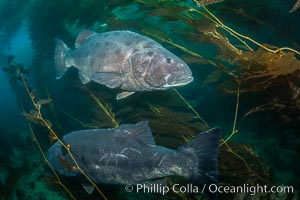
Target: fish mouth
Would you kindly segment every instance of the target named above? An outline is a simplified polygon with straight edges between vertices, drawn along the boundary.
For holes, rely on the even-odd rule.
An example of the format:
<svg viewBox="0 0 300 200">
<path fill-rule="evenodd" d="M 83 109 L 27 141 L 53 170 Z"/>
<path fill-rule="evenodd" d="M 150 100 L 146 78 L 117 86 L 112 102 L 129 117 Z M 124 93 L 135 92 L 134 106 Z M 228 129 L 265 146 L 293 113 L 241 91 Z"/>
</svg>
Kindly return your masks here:
<svg viewBox="0 0 300 200">
<path fill-rule="evenodd" d="M 192 82 L 193 81 L 193 77 L 191 74 L 190 76 L 186 76 L 181 78 L 182 79 L 177 79 L 175 83 L 166 83 L 163 87 L 165 88 L 174 87 L 186 85 Z"/>
</svg>

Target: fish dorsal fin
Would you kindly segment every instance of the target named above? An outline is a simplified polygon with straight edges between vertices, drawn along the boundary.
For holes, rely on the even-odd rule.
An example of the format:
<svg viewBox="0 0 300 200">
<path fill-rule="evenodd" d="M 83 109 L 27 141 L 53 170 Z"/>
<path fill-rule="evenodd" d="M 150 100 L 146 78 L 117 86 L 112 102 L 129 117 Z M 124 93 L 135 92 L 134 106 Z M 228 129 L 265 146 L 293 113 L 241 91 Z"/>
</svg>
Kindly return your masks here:
<svg viewBox="0 0 300 200">
<path fill-rule="evenodd" d="M 149 146 L 154 147 L 156 146 L 155 141 L 152 134 L 151 130 L 148 124 L 148 121 L 141 121 L 134 125 L 132 124 L 125 124 L 120 127 L 122 133 L 126 134 L 125 137 L 137 141 L 139 141 Z M 125 130 L 122 130 L 123 129 Z"/>
<path fill-rule="evenodd" d="M 82 186 L 88 194 L 92 194 L 92 192 L 93 192 L 95 188 L 93 187 L 94 186 L 89 183 L 81 183 Z"/>
<path fill-rule="evenodd" d="M 82 44 L 91 37 L 97 34 L 98 33 L 85 29 L 83 30 L 79 33 L 75 42 L 75 47 L 78 48 L 82 45 L 80 44 Z"/>
</svg>

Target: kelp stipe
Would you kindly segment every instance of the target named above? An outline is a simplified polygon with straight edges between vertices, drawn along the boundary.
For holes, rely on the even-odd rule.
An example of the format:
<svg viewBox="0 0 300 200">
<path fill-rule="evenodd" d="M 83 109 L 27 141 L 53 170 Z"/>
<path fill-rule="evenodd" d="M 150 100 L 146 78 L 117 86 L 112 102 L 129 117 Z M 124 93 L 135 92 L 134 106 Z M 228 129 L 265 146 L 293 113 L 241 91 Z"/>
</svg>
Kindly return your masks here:
<svg viewBox="0 0 300 200">
<path fill-rule="evenodd" d="M 209 38 L 215 38 L 210 41 L 216 44 L 216 45 L 229 50 L 229 52 L 232 52 L 234 58 L 239 57 L 243 57 L 248 53 L 255 52 L 248 42 L 258 46 L 259 48 L 263 49 L 266 54 L 270 54 L 272 58 L 276 57 L 280 54 L 279 58 L 286 61 L 281 61 L 286 64 L 287 56 L 291 57 L 290 61 L 297 62 L 294 56 L 295 54 L 300 55 L 299 51 L 296 50 L 289 47 L 283 47 L 279 48 L 269 47 L 258 42 L 247 36 L 242 35 L 231 28 L 223 24 L 220 19 L 219 19 L 208 10 L 205 6 L 201 5 L 204 9 L 205 12 L 196 9 L 192 7 L 187 6 L 190 12 L 195 12 L 203 16 L 215 24 L 216 26 L 221 28 L 227 32 L 233 37 L 240 41 L 244 47 L 247 51 L 246 52 L 242 49 L 238 49 L 235 45 L 231 44 L 229 39 L 214 29 L 210 31 L 205 32 Z M 201 55 L 181 45 L 176 43 L 167 36 L 160 31 L 156 32 L 152 26 L 152 31 L 145 28 L 141 29 L 146 34 L 158 39 L 163 42 L 167 43 L 187 53 L 202 59 L 213 66 L 216 67 L 233 78 L 234 82 L 238 89 L 233 91 L 237 96 L 235 112 L 232 131 L 227 138 L 222 141 L 220 145 L 225 145 L 230 152 L 244 163 L 246 167 L 252 174 L 256 176 L 261 180 L 263 180 L 263 178 L 253 171 L 245 159 L 234 151 L 228 144 L 227 141 L 229 141 L 232 136 L 238 132 L 236 128 L 238 111 L 239 105 L 240 93 L 245 92 L 244 88 L 245 84 L 249 78 L 245 78 L 243 74 L 234 70 L 232 70 L 220 63 L 205 58 Z M 299 69 L 298 64 L 297 65 L 293 65 L 291 69 L 288 70 L 292 73 Z M 188 14 L 183 15 L 189 20 L 193 20 L 193 16 Z M 193 113 L 197 112 L 191 107 L 187 101 L 185 101 L 186 105 L 191 109 Z M 277 72 L 273 72 L 281 75 L 286 73 L 286 71 L 282 70 Z M 180 98 L 184 100 L 183 96 L 176 91 Z M 200 114 L 195 114 L 199 119 Z M 275 60 L 271 58 L 265 61 Z M 185 141 L 189 140 L 188 138 L 184 137 Z M 226 93 L 230 91 L 225 88 Z M 272 62 L 267 65 L 271 66 Z M 246 69 L 251 73 L 250 69 Z M 279 69 L 277 67 L 273 69 Z M 181 4 L 179 5 L 186 6 Z"/>
<path fill-rule="evenodd" d="M 30 123 L 36 123 L 41 125 L 48 129 L 49 133 L 49 137 L 51 141 L 58 141 L 66 150 L 69 154 L 72 161 L 74 162 L 75 166 L 70 166 L 66 163 L 64 163 L 68 168 L 73 169 L 79 170 L 82 175 L 86 178 L 89 183 L 93 185 L 101 197 L 106 200 L 106 197 L 99 188 L 87 175 L 80 167 L 72 154 L 70 145 L 66 144 L 59 138 L 57 134 L 53 129 L 51 124 L 48 120 L 43 117 L 41 110 L 42 106 L 51 102 L 51 99 L 39 99 L 37 96 L 29 86 L 26 79 L 24 74 L 20 68 L 17 68 L 15 72 L 18 78 L 21 82 L 25 89 L 27 95 L 28 95 L 31 102 L 34 108 L 28 112 L 25 111 L 23 104 L 21 104 L 23 112 L 22 114 L 25 116 L 28 122 L 29 128 L 31 132 L 33 141 L 35 142 L 38 148 L 41 153 L 43 158 L 46 163 L 50 168 L 56 179 L 56 183 L 60 185 L 69 195 L 72 199 L 76 199 L 72 192 L 64 185 L 55 170 L 46 157 L 33 129 Z"/>
</svg>

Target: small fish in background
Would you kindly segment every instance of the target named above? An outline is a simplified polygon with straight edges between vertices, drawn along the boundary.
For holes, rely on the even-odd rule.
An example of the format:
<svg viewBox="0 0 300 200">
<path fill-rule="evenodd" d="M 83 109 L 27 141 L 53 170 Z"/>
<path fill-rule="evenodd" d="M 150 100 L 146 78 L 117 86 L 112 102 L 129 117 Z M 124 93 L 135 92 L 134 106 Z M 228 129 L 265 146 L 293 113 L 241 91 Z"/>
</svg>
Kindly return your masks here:
<svg viewBox="0 0 300 200">
<path fill-rule="evenodd" d="M 70 66 L 75 66 L 79 71 L 79 78 L 83 84 L 93 81 L 111 88 L 121 88 L 124 92 L 117 94 L 117 99 L 122 99 L 138 91 L 164 90 L 173 87 L 185 85 L 193 81 L 192 73 L 188 66 L 179 58 L 153 40 L 145 36 L 129 31 L 114 31 L 102 33 L 98 33 L 87 30 L 84 30 L 79 33 L 75 43 L 76 49 L 70 50 L 63 41 L 56 39 L 55 55 L 56 79 L 60 79 Z"/>
<path fill-rule="evenodd" d="M 147 121 L 143 121 L 136 124 L 124 124 L 117 128 L 105 129 L 83 130 L 75 131 L 68 134 L 63 137 L 63 141 L 70 146 L 71 152 L 81 168 L 96 184 L 131 184 L 156 183 L 165 184 L 165 176 L 180 176 L 185 178 L 198 184 L 213 183 L 217 182 L 218 171 L 217 170 L 217 157 L 221 131 L 218 127 L 204 132 L 200 133 L 189 142 L 181 146 L 176 150 L 156 145 Z M 74 164 L 69 155 L 58 141 L 48 150 L 47 157 L 52 165 L 60 174 L 71 177 L 80 177 L 84 180 L 78 169 L 70 170 Z M 84 188 L 89 192 L 93 192 L 91 188 L 84 184 Z"/>
</svg>

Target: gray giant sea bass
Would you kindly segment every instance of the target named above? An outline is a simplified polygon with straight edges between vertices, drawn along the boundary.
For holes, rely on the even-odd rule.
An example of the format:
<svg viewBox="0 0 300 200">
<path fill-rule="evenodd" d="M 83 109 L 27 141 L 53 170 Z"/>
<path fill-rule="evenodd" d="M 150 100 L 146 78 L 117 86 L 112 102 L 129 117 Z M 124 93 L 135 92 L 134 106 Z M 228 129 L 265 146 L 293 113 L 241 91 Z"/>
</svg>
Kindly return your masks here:
<svg viewBox="0 0 300 200">
<path fill-rule="evenodd" d="M 82 130 L 71 132 L 63 137 L 63 142 L 70 145 L 70 149 L 75 159 L 78 163 L 80 167 L 95 183 L 112 184 L 129 184 L 156 183 L 164 183 L 166 176 L 180 176 L 200 184 L 216 182 L 218 173 L 217 168 L 217 156 L 221 130 L 216 128 L 200 133 L 189 142 L 181 146 L 176 150 L 171 149 L 156 145 L 147 121 L 143 121 L 136 124 L 124 124 L 117 128 L 104 129 Z M 78 169 L 70 170 L 71 166 L 75 166 L 69 154 L 58 141 L 48 151 L 47 158 L 52 165 L 60 174 L 71 177 L 75 177 L 84 179 Z"/>
<path fill-rule="evenodd" d="M 164 90 L 173 87 L 185 85 L 193 81 L 192 73 L 188 66 L 179 58 L 155 41 L 145 36 L 129 31 L 114 31 L 102 33 L 98 33 L 87 30 L 84 30 L 79 33 L 75 43 L 76 49 L 72 50 L 67 47 L 62 40 L 56 39 L 55 57 L 56 75 L 57 79 L 61 78 L 68 68 L 72 66 L 76 67 L 79 71 L 79 78 L 83 84 L 93 81 L 111 88 L 119 88 L 124 91 L 117 95 L 117 99 L 124 98 L 138 91 Z"/>
</svg>

